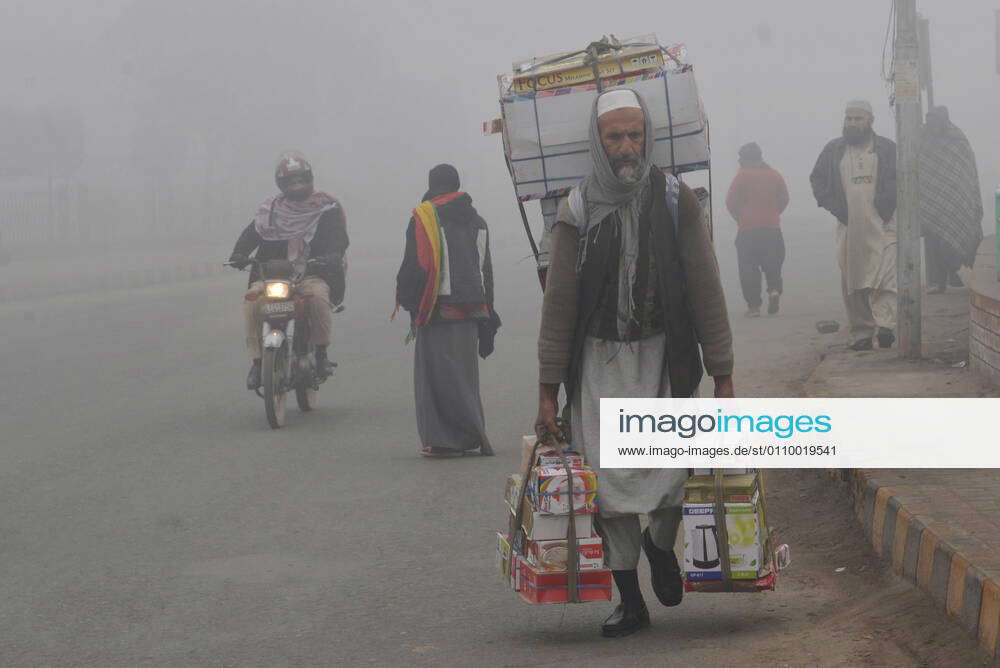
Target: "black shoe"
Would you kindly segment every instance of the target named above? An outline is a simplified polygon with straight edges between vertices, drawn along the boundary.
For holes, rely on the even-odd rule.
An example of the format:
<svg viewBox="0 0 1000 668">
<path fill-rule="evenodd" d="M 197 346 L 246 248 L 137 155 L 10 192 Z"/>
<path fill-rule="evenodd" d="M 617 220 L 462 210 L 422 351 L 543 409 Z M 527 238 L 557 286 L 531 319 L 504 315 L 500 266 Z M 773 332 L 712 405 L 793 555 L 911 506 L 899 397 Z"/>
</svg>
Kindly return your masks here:
<svg viewBox="0 0 1000 668">
<path fill-rule="evenodd" d="M 252 391 L 257 389 L 261 384 L 261 359 L 254 359 L 246 381 L 247 389 Z"/>
<path fill-rule="evenodd" d="M 768 307 L 767 311 L 769 315 L 773 315 L 778 313 L 780 304 L 780 293 L 776 291 L 769 291 L 768 296 Z"/>
<path fill-rule="evenodd" d="M 629 635 L 650 625 L 648 610 L 643 600 L 636 602 L 621 602 L 603 623 L 601 627 L 602 637 L 621 637 Z"/>
<path fill-rule="evenodd" d="M 684 591 L 680 568 L 673 550 L 665 551 L 658 547 L 653 543 L 648 526 L 643 533 L 643 549 L 650 563 L 653 590 L 661 604 L 668 607 L 679 605 L 682 601 Z"/>
<path fill-rule="evenodd" d="M 316 373 L 317 377 L 324 379 L 332 375 L 337 366 L 337 364 L 328 360 L 327 355 L 326 346 L 317 346 L 315 353 Z"/>
<path fill-rule="evenodd" d="M 891 347 L 895 341 L 895 338 L 893 330 L 886 328 L 879 328 L 877 335 L 878 342 L 880 348 L 886 349 Z"/>
<path fill-rule="evenodd" d="M 873 349 L 872 338 L 859 339 L 861 340 L 856 341 L 848 346 L 851 350 L 858 351 L 869 351 Z"/>
</svg>

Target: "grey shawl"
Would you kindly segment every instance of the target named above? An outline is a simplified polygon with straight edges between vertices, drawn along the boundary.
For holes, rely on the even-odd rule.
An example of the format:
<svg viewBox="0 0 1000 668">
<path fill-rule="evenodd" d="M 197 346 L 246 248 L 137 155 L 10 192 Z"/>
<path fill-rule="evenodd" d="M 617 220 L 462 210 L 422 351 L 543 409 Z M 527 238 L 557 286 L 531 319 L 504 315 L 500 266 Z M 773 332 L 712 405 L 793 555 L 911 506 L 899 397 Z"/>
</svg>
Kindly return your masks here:
<svg viewBox="0 0 1000 668">
<path fill-rule="evenodd" d="M 569 203 L 580 236 L 581 244 L 578 256 L 578 271 L 586 259 L 588 233 L 595 226 L 600 225 L 613 214 L 617 214 L 618 227 L 613 231 L 621 236 L 621 255 L 619 265 L 618 296 L 618 333 L 624 337 L 629 325 L 628 320 L 635 311 L 632 290 L 635 280 L 639 241 L 639 220 L 642 208 L 647 199 L 649 183 L 649 173 L 654 140 L 652 124 L 648 110 L 641 95 L 633 90 L 644 114 L 645 124 L 645 143 L 640 165 L 640 178 L 634 183 L 626 183 L 616 175 L 602 144 L 598 127 L 597 104 L 600 94 L 593 101 L 589 135 L 592 170 L 570 194 Z M 625 87 L 615 87 L 603 92 L 621 89 L 632 90 Z"/>
<path fill-rule="evenodd" d="M 935 132 L 925 126 L 919 142 L 917 171 L 919 192 L 918 213 L 922 230 L 937 237 L 951 248 L 966 266 L 972 266 L 978 246 L 983 237 L 982 222 L 984 214 L 974 153 L 964 133 L 950 121 L 945 132 Z"/>
</svg>

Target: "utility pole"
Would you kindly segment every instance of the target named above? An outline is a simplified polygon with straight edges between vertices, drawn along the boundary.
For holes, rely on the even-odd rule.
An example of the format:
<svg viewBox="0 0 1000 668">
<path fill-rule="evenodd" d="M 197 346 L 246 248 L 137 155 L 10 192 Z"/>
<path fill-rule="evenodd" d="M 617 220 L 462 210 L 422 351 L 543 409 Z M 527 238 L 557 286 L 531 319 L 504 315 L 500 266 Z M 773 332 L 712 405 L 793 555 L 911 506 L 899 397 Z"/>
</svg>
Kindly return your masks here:
<svg viewBox="0 0 1000 668">
<path fill-rule="evenodd" d="M 916 211 L 916 140 L 921 121 L 919 49 L 917 26 L 916 0 L 896 0 L 896 26 L 894 86 L 897 139 L 897 272 L 899 349 L 901 357 L 914 359 L 921 357 L 921 233 Z"/>
<path fill-rule="evenodd" d="M 921 88 L 925 91 L 928 111 L 934 106 L 934 98 L 932 65 L 929 23 L 928 19 L 918 12 L 919 48 Z"/>
</svg>

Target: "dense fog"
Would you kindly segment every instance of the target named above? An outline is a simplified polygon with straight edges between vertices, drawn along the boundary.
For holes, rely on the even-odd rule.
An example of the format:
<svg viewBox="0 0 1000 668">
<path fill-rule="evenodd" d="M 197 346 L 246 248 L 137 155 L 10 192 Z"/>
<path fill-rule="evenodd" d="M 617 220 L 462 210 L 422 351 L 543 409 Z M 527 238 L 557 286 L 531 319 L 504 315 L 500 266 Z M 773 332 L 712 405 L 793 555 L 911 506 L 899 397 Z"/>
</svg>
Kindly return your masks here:
<svg viewBox="0 0 1000 668">
<path fill-rule="evenodd" d="M 217 0 L 208 3 L 110 0 L 100 3 L 8 1 L 0 31 L 0 67 L 8 92 L 0 106 L 0 191 L 5 192 L 0 229 L 8 246 L 45 239 L 38 216 L 10 204 L 11 194 L 28 190 L 72 191 L 77 212 L 65 241 L 96 245 L 230 243 L 261 200 L 275 191 L 271 173 L 277 154 L 289 147 L 303 151 L 314 163 L 317 186 L 340 198 L 347 211 L 354 263 L 397 252 L 409 211 L 425 188 L 427 168 L 442 161 L 455 163 L 480 212 L 490 222 L 501 273 L 531 266 L 516 261 L 528 253 L 498 136 L 483 136 L 481 122 L 499 116 L 496 75 L 510 70 L 512 61 L 581 47 L 607 33 L 623 38 L 654 31 L 662 44 L 686 43 L 711 124 L 716 239 L 726 281 L 731 283 L 733 223 L 721 204 L 736 169 L 736 150 L 743 142 L 758 141 L 768 162 L 784 175 L 792 195 L 784 226 L 789 247 L 788 274 L 792 279 L 816 258 L 833 274 L 831 218 L 815 207 L 807 176 L 822 145 L 840 132 L 844 101 L 861 96 L 873 101 L 876 132 L 893 137 L 896 129 L 883 67 L 891 2 L 822 3 L 772 0 L 750 3 L 671 3 L 636 1 L 619 14 L 603 3 L 540 3 L 515 0 L 501 5 L 444 0 L 438 3 Z M 996 111 L 1000 98 L 995 60 L 994 3 L 922 0 L 917 7 L 930 22 L 936 104 L 945 104 L 976 150 L 985 200 L 990 198 L 1000 175 L 996 154 Z"/>
</svg>

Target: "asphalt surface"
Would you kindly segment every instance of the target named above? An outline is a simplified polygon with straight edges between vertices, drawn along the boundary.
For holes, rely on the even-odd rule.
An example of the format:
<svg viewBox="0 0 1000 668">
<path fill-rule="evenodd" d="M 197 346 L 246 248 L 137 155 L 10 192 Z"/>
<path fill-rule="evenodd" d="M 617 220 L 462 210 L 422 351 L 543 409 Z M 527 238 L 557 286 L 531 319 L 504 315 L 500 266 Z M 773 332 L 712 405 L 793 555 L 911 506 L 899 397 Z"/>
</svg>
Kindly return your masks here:
<svg viewBox="0 0 1000 668">
<path fill-rule="evenodd" d="M 247 367 L 238 307 L 245 276 L 238 274 L 172 285 L 1 306 L 0 379 L 0 664 L 7 666 L 592 665 L 777 663 L 920 662 L 923 655 L 897 633 L 872 655 L 857 649 L 873 618 L 844 613 L 860 601 L 868 612 L 895 596 L 906 602 L 919 622 L 922 598 L 868 564 L 864 543 L 841 500 L 815 472 L 774 475 L 774 513 L 792 545 L 794 563 L 778 592 L 758 595 L 689 595 L 680 608 L 662 609 L 648 592 L 654 628 L 627 639 L 606 640 L 596 630 L 613 605 L 527 606 L 503 588 L 494 569 L 494 530 L 504 522 L 503 480 L 518 464 L 520 435 L 531 430 L 536 400 L 535 348 L 539 294 L 533 268 L 511 248 L 497 252 L 502 327 L 494 357 L 482 364 L 483 397 L 496 457 L 432 461 L 419 457 L 412 402 L 412 347 L 404 347 L 405 324 L 389 322 L 396 254 L 352 262 L 347 311 L 337 317 L 331 357 L 341 363 L 337 375 L 321 389 L 319 410 L 304 416 L 291 406 L 284 430 L 268 430 L 261 401 L 242 388 Z M 835 292 L 789 298 L 780 318 L 743 321 L 736 312 L 739 394 L 781 397 L 793 392 L 818 359 L 812 323 L 838 307 Z M 841 578 L 823 551 L 833 546 L 873 570 Z M 973 643 L 945 624 L 943 646 L 973 653 Z M 807 510 L 815 494 L 825 494 L 822 509 Z"/>
</svg>

